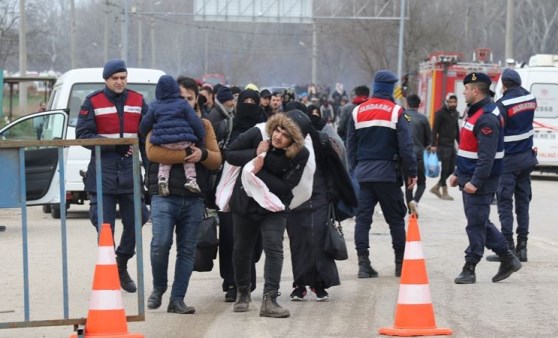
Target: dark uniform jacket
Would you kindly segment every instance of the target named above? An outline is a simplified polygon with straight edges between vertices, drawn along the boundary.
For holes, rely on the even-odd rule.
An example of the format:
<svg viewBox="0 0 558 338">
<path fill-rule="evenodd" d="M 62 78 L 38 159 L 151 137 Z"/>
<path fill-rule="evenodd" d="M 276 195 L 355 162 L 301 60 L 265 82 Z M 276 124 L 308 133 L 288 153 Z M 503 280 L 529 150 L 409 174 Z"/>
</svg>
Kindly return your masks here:
<svg viewBox="0 0 558 338">
<path fill-rule="evenodd" d="M 89 95 L 85 100 L 80 111 L 76 128 L 76 139 L 107 138 L 138 137 L 139 126 L 142 115 L 146 113 L 148 108 L 143 99 L 142 95 L 134 91 L 126 89 L 120 96 L 106 87 Z M 129 145 L 101 146 L 102 186 L 103 194 L 114 194 L 133 193 L 133 160 L 132 156 L 125 156 L 129 149 Z M 97 191 L 96 184 L 95 147 L 86 147 L 92 150 L 91 160 L 87 169 L 87 175 L 85 186 L 87 192 L 93 193 Z M 140 137 L 140 149 L 143 159 L 146 159 L 144 139 Z"/>
<path fill-rule="evenodd" d="M 457 163 L 455 174 L 458 178 L 458 183 L 461 188 L 469 181 L 477 188 L 477 194 L 486 194 L 496 192 L 499 183 L 499 179 L 503 169 L 504 144 L 503 139 L 503 119 L 500 113 L 498 106 L 493 103 L 490 97 L 487 97 L 482 100 L 470 106 L 465 123 L 461 131 L 460 140 L 456 163 Z"/>
<path fill-rule="evenodd" d="M 459 114 L 457 110 L 449 110 L 445 104 L 442 108 L 435 112 L 432 130 L 432 146 L 442 146 L 453 147 L 456 140 L 459 144 L 459 121 L 458 123 Z"/>
</svg>

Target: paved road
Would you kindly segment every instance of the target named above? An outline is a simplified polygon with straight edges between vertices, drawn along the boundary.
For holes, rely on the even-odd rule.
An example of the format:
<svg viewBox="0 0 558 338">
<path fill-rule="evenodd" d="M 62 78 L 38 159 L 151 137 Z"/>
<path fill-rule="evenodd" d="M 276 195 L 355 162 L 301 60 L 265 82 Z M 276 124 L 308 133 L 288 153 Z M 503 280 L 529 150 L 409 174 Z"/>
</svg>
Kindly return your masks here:
<svg viewBox="0 0 558 338">
<path fill-rule="evenodd" d="M 453 329 L 455 337 L 558 337 L 558 268 L 558 233 L 556 229 L 558 180 L 536 180 L 533 185 L 532 232 L 529 243 L 529 260 L 519 272 L 503 282 L 492 284 L 491 279 L 499 265 L 483 261 L 477 266 L 477 283 L 473 285 L 457 285 L 452 282 L 463 266 L 463 251 L 467 244 L 464 228 L 465 222 L 460 195 L 455 189 L 450 192 L 457 198 L 452 202 L 439 200 L 427 192 L 420 206 L 420 225 L 437 325 Z M 254 293 L 250 312 L 240 314 L 232 312 L 232 304 L 225 303 L 217 266 L 209 273 L 194 273 L 185 302 L 196 308 L 196 315 L 166 314 L 167 298 L 159 310 L 149 311 L 145 322 L 128 324 L 130 332 L 140 332 L 149 337 L 353 337 L 378 336 L 378 328 L 392 325 L 400 281 L 392 275 L 394 267 L 388 228 L 381 215 L 376 214 L 372 232 L 372 263 L 381 275 L 376 279 L 358 279 L 356 257 L 352 243 L 353 221 L 344 224 L 351 253 L 348 261 L 338 262 L 342 285 L 331 289 L 329 302 L 319 303 L 312 294 L 304 302 L 288 302 L 288 296 L 291 292 L 292 274 L 287 239 L 280 303 L 292 312 L 289 319 L 268 319 L 258 317 L 262 287 L 262 263 L 258 265 L 258 288 Z M 31 288 L 31 320 L 62 318 L 60 243 L 60 224 L 41 212 L 40 207 L 29 208 L 29 233 Z M 86 314 L 96 256 L 95 233 L 87 218 L 87 209 L 83 207 L 71 210 L 68 221 L 70 282 L 70 317 L 80 317 Z M 7 232 L 0 233 L 1 276 L 0 281 L 0 322 L 23 320 L 21 241 L 21 216 L 18 209 L 0 209 L 0 224 L 7 225 Z M 50 327 L 45 328 L 0 330 L 0 337 L 67 337 L 72 327 Z M 151 227 L 146 225 L 143 232 L 146 286 L 146 294 L 150 293 L 149 246 Z M 137 313 L 137 300 L 132 294 L 122 294 L 128 315 Z M 492 220 L 497 221 L 495 206 L 492 211 Z"/>
</svg>

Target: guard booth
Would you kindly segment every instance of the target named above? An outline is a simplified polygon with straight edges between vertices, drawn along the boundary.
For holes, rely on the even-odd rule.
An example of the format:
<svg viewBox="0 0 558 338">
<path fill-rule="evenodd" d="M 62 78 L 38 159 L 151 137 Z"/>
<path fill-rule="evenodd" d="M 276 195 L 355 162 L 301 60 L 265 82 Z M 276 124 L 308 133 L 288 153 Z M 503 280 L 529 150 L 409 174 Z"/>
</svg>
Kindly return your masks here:
<svg viewBox="0 0 558 338">
<path fill-rule="evenodd" d="M 464 61 L 463 53 L 444 51 L 438 51 L 431 53 L 425 61 L 420 64 L 419 71 L 419 81 L 418 94 L 421 99 L 421 104 L 418 110 L 425 114 L 432 123 L 435 112 L 441 108 L 448 93 L 455 93 L 458 99 L 458 105 L 457 109 L 462 115 L 466 107 L 465 99 L 463 95 L 464 88 L 463 81 L 466 75 L 472 72 L 482 72 L 487 74 L 492 80 L 492 84 L 491 88 L 493 91 L 503 69 L 500 65 L 493 62 L 491 49 L 485 48 L 480 48 L 475 50 L 472 61 Z"/>
<path fill-rule="evenodd" d="M 3 77 L 2 83 L 7 85 L 9 87 L 8 94 L 9 101 L 7 117 L 9 121 L 13 121 L 13 100 L 15 93 L 15 89 L 20 83 L 25 82 L 33 82 L 42 83 L 45 89 L 43 92 L 43 101 L 46 103 L 52 91 L 54 83 L 56 82 L 57 78 L 52 76 L 26 76 L 22 77 L 19 76 L 15 77 Z M 2 99 L 3 89 L 0 93 L 0 107 L 2 107 Z M 0 108 L 0 117 L 3 117 L 3 110 L 4 109 Z M 1 78 L 3 74 L 0 74 Z"/>
<path fill-rule="evenodd" d="M 11 126 L 0 129 L 0 186 L 2 190 L 0 197 L 0 208 L 19 208 L 21 212 L 21 228 L 16 231 L 21 233 L 21 252 L 17 253 L 12 250 L 3 250 L 2 259 L 21 260 L 20 270 L 13 273 L 21 273 L 21 282 L 13 284 L 7 282 L 2 285 L 5 290 L 11 290 L 15 296 L 2 299 L 0 315 L 0 337 L 3 329 L 73 325 L 75 330 L 87 322 L 80 312 L 76 317 L 76 311 L 71 311 L 69 285 L 72 281 L 71 266 L 68 259 L 68 248 L 73 242 L 67 235 L 66 213 L 62 213 L 60 220 L 60 243 L 47 243 L 58 248 L 58 252 L 49 256 L 42 252 L 37 256 L 33 256 L 31 236 L 27 218 L 27 206 L 49 203 L 58 203 L 65 209 L 65 199 L 59 197 L 65 195 L 65 183 L 64 161 L 69 147 L 92 146 L 96 149 L 97 190 L 101 199 L 98 204 L 98 219 L 103 220 L 102 199 L 102 176 L 100 152 L 100 146 L 120 144 L 132 145 L 133 149 L 134 206 L 137 262 L 137 314 L 126 316 L 128 321 L 145 321 L 141 211 L 140 165 L 138 140 L 134 138 L 112 139 L 65 140 L 68 121 L 68 111 L 57 110 L 28 115 L 19 119 Z M 60 308 L 60 313 L 52 311 L 46 319 L 33 314 L 38 310 L 33 295 L 37 298 L 37 290 L 44 288 L 43 281 L 51 279 L 57 280 L 53 289 L 51 284 L 46 284 L 47 289 L 41 292 L 48 295 L 50 302 Z M 35 134 L 34 119 L 42 119 L 40 137 Z M 90 293 L 89 286 L 84 286 L 83 292 L 79 292 L 80 299 L 88 297 Z M 93 271 L 94 266 L 85 265 L 79 268 Z M 21 303 L 13 300 L 21 296 Z M 44 266 L 48 267 L 47 271 L 39 269 Z M 56 261 L 49 259 L 55 254 Z M 96 252 L 90 252 L 93 258 Z M 6 233 L 0 233 L 0 238 Z M 35 279 L 29 277 L 34 275 Z"/>
</svg>

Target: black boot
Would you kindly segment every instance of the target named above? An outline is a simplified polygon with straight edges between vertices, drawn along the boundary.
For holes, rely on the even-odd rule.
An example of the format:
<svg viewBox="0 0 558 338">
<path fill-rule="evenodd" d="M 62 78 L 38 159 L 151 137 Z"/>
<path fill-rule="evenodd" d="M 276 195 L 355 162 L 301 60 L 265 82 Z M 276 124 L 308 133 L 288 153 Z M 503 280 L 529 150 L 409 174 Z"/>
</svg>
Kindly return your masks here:
<svg viewBox="0 0 558 338">
<path fill-rule="evenodd" d="M 260 310 L 260 317 L 285 318 L 289 317 L 290 313 L 288 309 L 283 308 L 276 302 L 276 298 L 280 295 L 277 290 L 273 290 L 266 293 L 264 293 L 262 303 Z"/>
<path fill-rule="evenodd" d="M 395 276 L 397 277 L 401 277 L 402 267 L 403 262 L 403 258 L 404 254 L 402 253 L 396 253 L 395 256 Z"/>
<path fill-rule="evenodd" d="M 236 301 L 233 307 L 233 311 L 236 312 L 244 312 L 249 311 L 249 305 L 251 301 L 250 287 L 248 286 L 239 286 L 236 293 L 237 295 Z"/>
<path fill-rule="evenodd" d="M 358 258 L 359 269 L 358 274 L 358 278 L 377 278 L 378 276 L 378 272 L 372 268 L 368 255 L 359 255 Z"/>
<path fill-rule="evenodd" d="M 235 302 L 237 298 L 237 290 L 236 286 L 229 286 L 229 288 L 226 293 L 225 296 L 225 302 Z"/>
<path fill-rule="evenodd" d="M 527 256 L 527 239 L 522 239 L 518 238 L 517 245 L 516 249 L 515 250 L 516 254 L 520 261 L 521 262 L 526 262 L 528 261 Z"/>
<path fill-rule="evenodd" d="M 167 311 L 168 313 L 187 314 L 194 314 L 195 312 L 195 308 L 190 306 L 188 306 L 185 304 L 183 299 L 171 299 L 168 306 Z"/>
<path fill-rule="evenodd" d="M 471 263 L 467 262 L 466 262 L 459 276 L 455 278 L 454 282 L 457 284 L 472 284 L 476 283 L 475 265 Z"/>
<path fill-rule="evenodd" d="M 522 265 L 518 258 L 514 254 L 510 249 L 506 253 L 501 255 L 501 261 L 499 269 L 496 275 L 492 278 L 492 282 L 498 282 L 507 278 L 513 273 L 519 270 L 522 266 Z"/>
<path fill-rule="evenodd" d="M 134 293 L 138 290 L 135 283 L 132 279 L 128 273 L 127 268 L 127 266 L 128 258 L 117 256 L 116 259 L 118 270 L 120 282 L 122 289 L 130 293 Z"/>
<path fill-rule="evenodd" d="M 505 236 L 506 240 L 508 244 L 508 248 L 513 252 L 515 252 L 515 247 L 514 243 L 513 236 Z M 486 260 L 490 262 L 501 262 L 500 257 L 499 255 L 495 254 L 494 254 L 486 257 Z"/>
<path fill-rule="evenodd" d="M 161 306 L 162 300 L 162 295 L 166 292 L 166 288 L 161 290 L 157 289 L 154 288 L 151 294 L 148 299 L 147 303 L 147 307 L 150 309 L 157 309 Z"/>
</svg>

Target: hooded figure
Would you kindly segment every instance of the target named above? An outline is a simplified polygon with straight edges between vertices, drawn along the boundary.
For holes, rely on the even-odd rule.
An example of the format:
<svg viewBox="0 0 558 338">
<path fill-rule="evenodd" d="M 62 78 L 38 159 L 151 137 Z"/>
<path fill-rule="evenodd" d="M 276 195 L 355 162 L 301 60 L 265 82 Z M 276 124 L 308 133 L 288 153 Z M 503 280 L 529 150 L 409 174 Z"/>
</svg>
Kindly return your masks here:
<svg viewBox="0 0 558 338">
<path fill-rule="evenodd" d="M 145 136 L 152 129 L 151 143 L 159 145 L 164 144 L 187 141 L 199 144 L 203 143 L 205 132 L 202 122 L 193 109 L 185 100 L 180 97 L 178 84 L 172 76 L 167 75 L 163 75 L 159 80 L 156 87 L 156 100 L 150 104 L 148 113 L 142 118 L 140 126 L 140 133 Z"/>
</svg>

